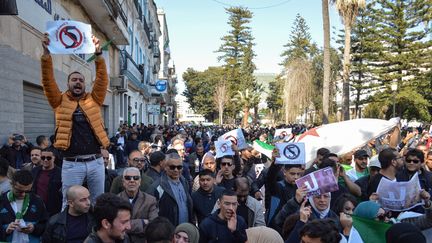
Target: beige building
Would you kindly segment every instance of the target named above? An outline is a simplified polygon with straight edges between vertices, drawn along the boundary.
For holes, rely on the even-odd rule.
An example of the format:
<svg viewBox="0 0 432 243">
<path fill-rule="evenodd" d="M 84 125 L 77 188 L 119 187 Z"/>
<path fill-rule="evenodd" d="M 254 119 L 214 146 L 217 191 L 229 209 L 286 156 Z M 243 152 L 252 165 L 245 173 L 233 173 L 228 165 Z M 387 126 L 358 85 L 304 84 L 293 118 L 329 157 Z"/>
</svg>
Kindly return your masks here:
<svg viewBox="0 0 432 243">
<path fill-rule="evenodd" d="M 102 110 L 103 117 L 109 136 L 113 135 L 121 122 L 136 123 L 162 123 L 162 119 L 148 114 L 147 106 L 160 102 L 151 95 L 151 89 L 158 79 L 161 60 L 158 39 L 162 36 L 158 19 L 157 8 L 153 0 L 16 0 L 19 15 L 13 16 L 0 16 L 0 123 L 0 143 L 6 142 L 7 137 L 13 133 L 24 134 L 33 144 L 37 135 L 44 135 L 49 136 L 54 134 L 54 114 L 43 93 L 40 78 L 40 57 L 42 53 L 41 39 L 46 28 L 47 21 L 58 20 L 73 20 L 91 24 L 93 34 L 100 39 L 102 43 L 113 40 L 104 54 L 107 63 L 110 79 L 110 83 Z M 53 55 L 55 75 L 59 87 L 62 91 L 66 90 L 66 79 L 68 74 L 73 71 L 79 71 L 84 74 L 87 82 L 87 90 L 91 90 L 92 82 L 95 76 L 94 63 L 85 62 L 91 55 Z"/>
</svg>

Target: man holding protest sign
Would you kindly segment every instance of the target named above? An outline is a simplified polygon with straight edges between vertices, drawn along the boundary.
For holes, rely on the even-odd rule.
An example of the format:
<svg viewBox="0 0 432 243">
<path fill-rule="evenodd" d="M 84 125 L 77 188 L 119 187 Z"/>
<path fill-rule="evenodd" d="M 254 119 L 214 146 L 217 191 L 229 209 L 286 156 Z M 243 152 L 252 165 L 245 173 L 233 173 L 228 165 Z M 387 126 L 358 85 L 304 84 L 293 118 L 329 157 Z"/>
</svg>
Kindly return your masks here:
<svg viewBox="0 0 432 243">
<path fill-rule="evenodd" d="M 69 187 L 75 185 L 82 185 L 86 177 L 90 193 L 92 202 L 95 203 L 95 198 L 104 192 L 104 163 L 100 149 L 109 145 L 109 140 L 105 131 L 100 108 L 103 104 L 108 86 L 108 76 L 105 62 L 102 56 L 102 51 L 98 39 L 93 36 L 92 39 L 95 46 L 96 66 L 96 76 L 93 88 L 91 92 L 86 92 L 85 80 L 84 76 L 80 72 L 74 71 L 68 75 L 67 85 L 68 90 L 62 93 L 59 89 L 54 77 L 53 64 L 49 49 L 50 41 L 48 34 L 45 34 L 42 43 L 44 52 L 41 58 L 42 80 L 43 89 L 50 105 L 54 109 L 56 120 L 55 140 L 54 145 L 63 155 L 62 177 L 63 205 L 65 206 L 66 192 Z"/>
</svg>

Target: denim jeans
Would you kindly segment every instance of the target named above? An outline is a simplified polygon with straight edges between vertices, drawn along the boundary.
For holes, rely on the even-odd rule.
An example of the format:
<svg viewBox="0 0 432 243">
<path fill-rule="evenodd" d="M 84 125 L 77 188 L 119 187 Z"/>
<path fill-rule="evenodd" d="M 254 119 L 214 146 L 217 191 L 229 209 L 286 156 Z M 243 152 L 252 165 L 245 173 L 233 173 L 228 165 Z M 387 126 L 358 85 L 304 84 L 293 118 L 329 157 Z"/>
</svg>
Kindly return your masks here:
<svg viewBox="0 0 432 243">
<path fill-rule="evenodd" d="M 86 162 L 75 162 L 63 160 L 62 171 L 62 182 L 63 204 L 63 209 L 67 206 L 66 192 L 68 188 L 74 185 L 82 185 L 85 179 L 86 179 L 90 194 L 90 199 L 92 204 L 94 205 L 96 199 L 100 194 L 104 193 L 105 175 L 104 162 L 102 157 L 95 160 L 90 161 Z"/>
</svg>

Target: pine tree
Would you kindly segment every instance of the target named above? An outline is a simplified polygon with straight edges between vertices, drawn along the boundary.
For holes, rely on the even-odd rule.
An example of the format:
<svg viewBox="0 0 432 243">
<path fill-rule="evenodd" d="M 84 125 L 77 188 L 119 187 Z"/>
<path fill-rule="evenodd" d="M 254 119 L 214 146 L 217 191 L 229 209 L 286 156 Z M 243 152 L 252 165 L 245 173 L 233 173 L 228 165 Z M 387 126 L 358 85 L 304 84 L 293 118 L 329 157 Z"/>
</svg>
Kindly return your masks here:
<svg viewBox="0 0 432 243">
<path fill-rule="evenodd" d="M 223 61 L 226 75 L 228 97 L 233 98 L 237 91 L 247 88 L 254 84 L 253 71 L 256 69 L 253 63 L 253 59 L 255 55 L 252 48 L 254 44 L 251 29 L 248 25 L 251 21 L 253 14 L 247 8 L 239 7 L 231 7 L 226 9 L 226 11 L 229 15 L 228 23 L 231 28 L 227 35 L 224 36 L 220 39 L 224 42 L 217 51 L 222 55 L 218 57 L 219 61 Z M 233 116 L 242 108 L 235 105 L 234 103 L 230 102 L 226 106 L 227 113 Z"/>
<path fill-rule="evenodd" d="M 374 95 L 374 101 L 384 103 L 390 105 L 393 98 L 393 94 L 390 87 L 393 82 L 397 83 L 398 89 L 396 93 L 396 107 L 397 115 L 406 118 L 429 119 L 428 106 L 425 97 L 431 93 L 431 85 L 427 80 L 427 70 L 431 69 L 432 42 L 429 38 L 430 31 L 425 24 L 430 18 L 432 9 L 430 6 L 430 0 L 377 0 L 375 6 L 370 9 L 377 21 L 375 34 L 376 40 L 380 42 L 381 46 L 377 57 L 368 64 L 372 67 L 372 71 L 380 83 L 381 87 L 381 91 Z M 387 118 L 391 116 L 391 109 L 388 109 L 386 114 Z"/>
<path fill-rule="evenodd" d="M 317 49 L 316 45 L 312 41 L 311 36 L 309 32 L 309 28 L 304 18 L 299 14 L 297 14 L 296 18 L 293 24 L 292 30 L 290 35 L 288 43 L 283 46 L 287 48 L 280 56 L 284 58 L 281 65 L 285 67 L 289 62 L 298 58 L 310 60 L 315 53 L 316 55 Z"/>
</svg>

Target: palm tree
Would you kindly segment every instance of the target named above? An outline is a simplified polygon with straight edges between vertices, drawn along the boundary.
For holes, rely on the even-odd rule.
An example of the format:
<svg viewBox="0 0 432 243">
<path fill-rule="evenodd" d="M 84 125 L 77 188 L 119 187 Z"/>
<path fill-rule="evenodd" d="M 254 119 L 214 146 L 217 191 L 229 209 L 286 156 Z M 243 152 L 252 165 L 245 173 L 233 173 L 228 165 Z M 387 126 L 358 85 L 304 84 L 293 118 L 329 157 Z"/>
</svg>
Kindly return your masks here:
<svg viewBox="0 0 432 243">
<path fill-rule="evenodd" d="M 357 15 L 360 8 L 364 8 L 366 5 L 366 0 L 330 0 L 335 4 L 344 24 L 345 34 L 344 52 L 343 73 L 343 99 L 342 106 L 343 120 L 350 120 L 349 101 L 349 84 L 350 64 L 351 30 L 354 23 Z"/>
<path fill-rule="evenodd" d="M 247 88 L 244 92 L 240 91 L 237 91 L 236 95 L 231 100 L 235 102 L 240 106 L 242 107 L 243 113 L 242 126 L 243 128 L 247 127 L 248 123 L 248 119 L 250 111 L 251 108 L 260 101 L 260 94 L 256 92 L 254 92 L 248 89 Z"/>
<path fill-rule="evenodd" d="M 324 75 L 323 84 L 323 96 L 322 103 L 323 101 L 322 121 L 323 125 L 328 123 L 329 107 L 330 80 L 330 70 L 331 72 L 330 65 L 330 32 L 329 9 L 329 0 L 322 0 L 322 15 L 323 19 L 324 41 L 323 65 L 324 70 L 323 71 Z"/>
</svg>

